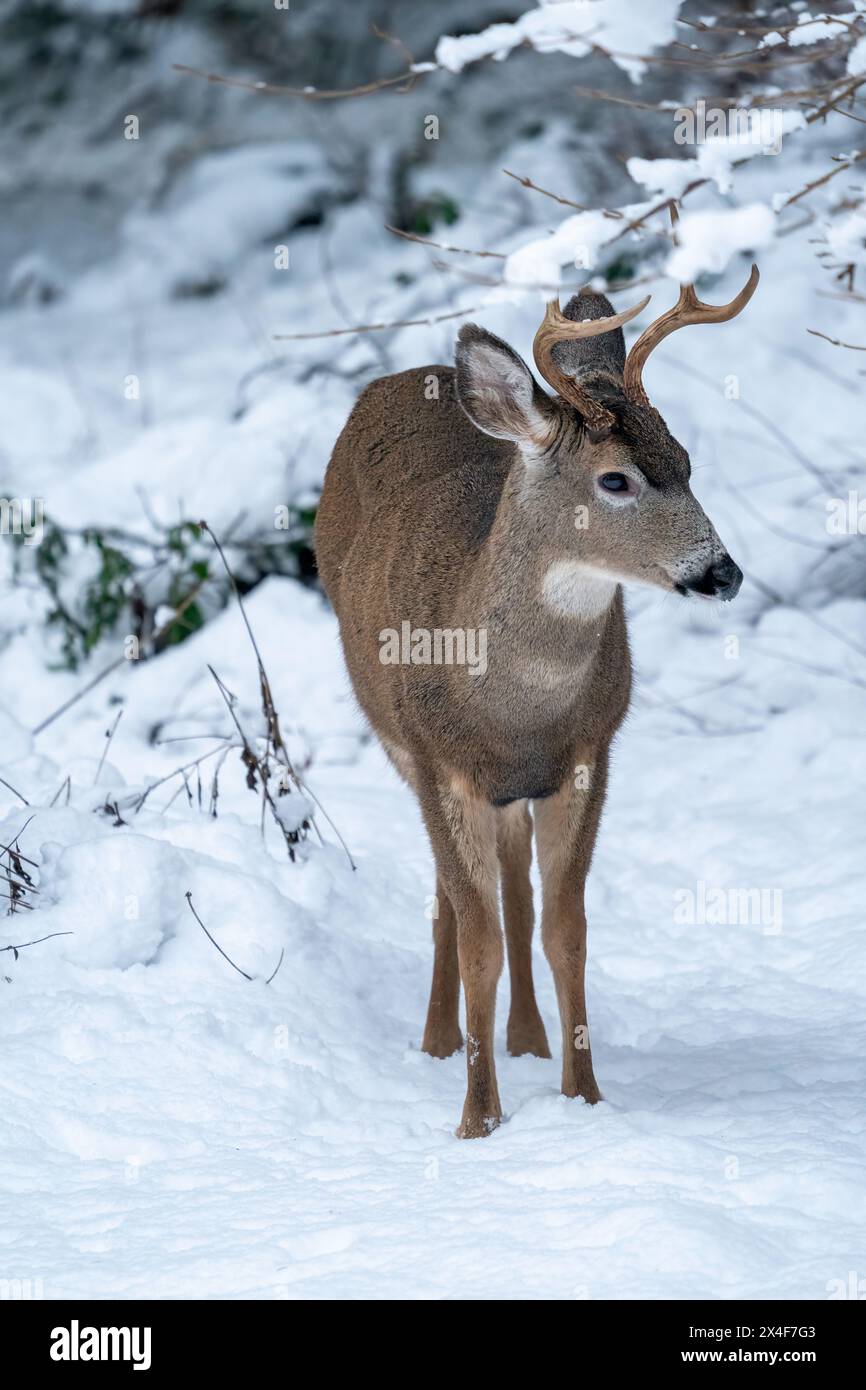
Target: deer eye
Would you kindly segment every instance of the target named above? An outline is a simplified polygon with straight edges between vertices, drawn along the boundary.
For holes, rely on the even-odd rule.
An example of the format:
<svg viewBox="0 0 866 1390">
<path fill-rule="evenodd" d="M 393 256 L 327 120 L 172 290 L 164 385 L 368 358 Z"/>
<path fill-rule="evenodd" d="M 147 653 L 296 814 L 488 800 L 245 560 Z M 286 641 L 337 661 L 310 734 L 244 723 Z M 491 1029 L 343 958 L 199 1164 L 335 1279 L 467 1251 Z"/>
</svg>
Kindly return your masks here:
<svg viewBox="0 0 866 1390">
<path fill-rule="evenodd" d="M 599 482 L 602 488 L 610 492 L 623 494 L 629 492 L 629 479 L 623 473 L 615 472 L 609 472 L 599 476 Z"/>
</svg>

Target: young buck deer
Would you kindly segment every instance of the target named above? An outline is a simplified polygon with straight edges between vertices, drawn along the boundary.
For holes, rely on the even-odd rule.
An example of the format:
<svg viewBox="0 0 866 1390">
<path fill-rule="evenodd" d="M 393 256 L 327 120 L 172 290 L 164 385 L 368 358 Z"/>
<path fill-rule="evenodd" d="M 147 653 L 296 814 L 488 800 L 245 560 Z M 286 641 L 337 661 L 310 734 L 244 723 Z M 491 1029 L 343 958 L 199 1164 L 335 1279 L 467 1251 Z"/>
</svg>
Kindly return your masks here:
<svg viewBox="0 0 866 1390">
<path fill-rule="evenodd" d="M 631 673 L 621 583 L 638 582 L 672 592 L 732 599 L 743 578 L 690 489 L 690 460 L 644 393 L 641 371 L 652 348 L 686 324 L 726 322 L 745 308 L 759 280 L 755 266 L 745 287 L 727 306 L 702 304 L 691 285 L 682 287 L 678 303 L 643 332 L 626 358 L 623 328 L 649 301 L 616 315 L 606 297 L 583 289 L 562 311 L 552 300 L 533 342 L 536 368 L 557 394 L 545 394 L 523 361 L 503 340 L 471 323 L 459 331 L 455 367 L 427 366 L 378 379 L 364 390 L 333 449 L 315 528 L 318 569 L 339 620 L 346 660 L 357 698 L 394 764 L 418 796 L 437 865 L 433 979 L 422 1049 L 443 1058 L 463 1046 L 458 1018 L 460 981 L 465 993 L 468 1085 L 459 1136 L 486 1136 L 502 1119 L 493 1054 L 495 996 L 503 958 L 497 887 L 501 884 L 511 995 L 506 1042 L 510 1053 L 551 1056 L 531 977 L 533 913 L 530 871 L 533 824 L 543 892 L 542 940 L 554 976 L 562 1027 L 562 1092 L 594 1104 L 599 1098 L 588 1039 L 584 981 L 586 950 L 584 888 L 605 795 L 609 746 L 629 704 Z M 463 665 L 431 660 L 430 633 L 451 638 L 472 631 L 486 638 L 486 660 Z M 384 638 L 400 630 L 412 638 L 400 661 L 384 655 Z"/>
</svg>

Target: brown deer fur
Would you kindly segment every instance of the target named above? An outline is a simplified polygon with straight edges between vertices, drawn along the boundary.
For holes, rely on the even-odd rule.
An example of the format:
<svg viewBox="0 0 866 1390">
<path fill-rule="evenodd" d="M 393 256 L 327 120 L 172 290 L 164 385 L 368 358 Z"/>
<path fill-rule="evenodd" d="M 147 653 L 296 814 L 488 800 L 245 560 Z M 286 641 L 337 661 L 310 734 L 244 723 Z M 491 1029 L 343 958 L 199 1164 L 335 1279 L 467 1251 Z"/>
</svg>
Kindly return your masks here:
<svg viewBox="0 0 866 1390">
<path fill-rule="evenodd" d="M 483 1136 L 501 1119 L 493 1050 L 495 996 L 504 956 L 498 902 L 500 884 L 512 992 L 506 1040 L 510 1052 L 551 1056 L 533 988 L 531 954 L 533 915 L 530 870 L 533 824 L 543 893 L 542 942 L 554 976 L 562 1027 L 562 1091 L 592 1103 L 599 1099 L 589 1044 L 584 983 L 586 952 L 585 885 L 605 794 L 609 746 L 628 708 L 632 678 L 620 581 L 647 583 L 662 589 L 732 597 L 742 579 L 689 488 L 689 458 L 652 407 L 624 391 L 625 350 L 621 328 L 556 345 L 557 369 L 576 386 L 570 401 L 543 393 L 522 360 L 500 339 L 471 324 L 460 331 L 456 367 L 428 366 L 376 380 L 360 397 L 333 451 L 318 514 L 316 541 L 319 572 L 337 614 L 348 668 L 358 700 L 392 760 L 418 797 L 437 863 L 433 982 L 422 1048 L 437 1058 L 460 1048 L 459 983 L 465 994 L 468 1086 L 459 1135 Z M 413 628 L 487 631 L 486 670 L 455 664 L 382 664 L 381 634 L 406 622 Z M 613 311 L 604 297 L 583 291 L 564 311 L 572 326 L 591 319 L 593 334 Z M 601 407 L 602 432 L 590 430 L 576 407 L 590 394 Z M 610 478 L 626 479 L 627 493 L 609 492 Z"/>
</svg>

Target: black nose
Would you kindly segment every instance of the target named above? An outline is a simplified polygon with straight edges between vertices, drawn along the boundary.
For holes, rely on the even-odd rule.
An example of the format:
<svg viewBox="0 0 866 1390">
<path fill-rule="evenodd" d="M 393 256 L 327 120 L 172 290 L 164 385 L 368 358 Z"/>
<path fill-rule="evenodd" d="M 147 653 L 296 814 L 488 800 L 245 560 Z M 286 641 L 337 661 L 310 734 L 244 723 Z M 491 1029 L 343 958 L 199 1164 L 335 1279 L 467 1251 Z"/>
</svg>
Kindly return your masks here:
<svg viewBox="0 0 866 1390">
<path fill-rule="evenodd" d="M 727 554 L 711 564 L 704 573 L 692 580 L 683 582 L 683 589 L 710 597 L 716 597 L 726 601 L 734 598 L 741 587 L 743 576 L 739 568 Z"/>
<path fill-rule="evenodd" d="M 721 560 L 714 563 L 710 568 L 710 574 L 716 585 L 716 596 L 726 600 L 733 599 L 739 591 L 743 578 L 742 572 L 729 556 L 725 555 Z"/>
</svg>

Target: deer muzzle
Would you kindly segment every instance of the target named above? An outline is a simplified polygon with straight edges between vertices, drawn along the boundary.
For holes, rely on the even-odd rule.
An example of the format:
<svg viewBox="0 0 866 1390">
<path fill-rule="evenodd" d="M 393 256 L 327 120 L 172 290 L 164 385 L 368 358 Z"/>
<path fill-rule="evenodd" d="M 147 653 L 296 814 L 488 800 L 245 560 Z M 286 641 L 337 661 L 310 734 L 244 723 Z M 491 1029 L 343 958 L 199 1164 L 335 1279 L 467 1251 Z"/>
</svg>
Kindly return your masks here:
<svg viewBox="0 0 866 1390">
<path fill-rule="evenodd" d="M 725 554 L 711 562 L 703 572 L 692 578 L 680 582 L 676 587 L 683 593 L 693 593 L 710 598 L 718 598 L 724 601 L 732 600 L 738 594 L 743 578 L 742 572 L 729 555 Z"/>
</svg>

